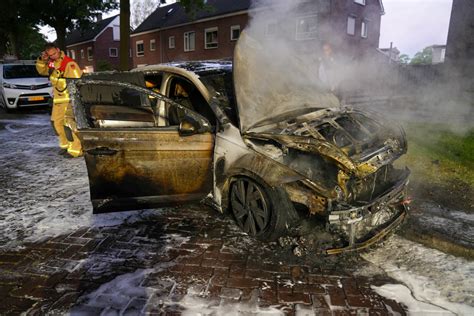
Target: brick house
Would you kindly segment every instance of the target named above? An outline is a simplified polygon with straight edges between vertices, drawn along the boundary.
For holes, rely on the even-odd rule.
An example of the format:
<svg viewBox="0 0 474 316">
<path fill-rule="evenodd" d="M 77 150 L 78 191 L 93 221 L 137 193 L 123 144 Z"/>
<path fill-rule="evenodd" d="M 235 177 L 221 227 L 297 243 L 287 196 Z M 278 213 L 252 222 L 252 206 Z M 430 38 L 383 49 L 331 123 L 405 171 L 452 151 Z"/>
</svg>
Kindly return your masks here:
<svg viewBox="0 0 474 316">
<path fill-rule="evenodd" d="M 252 8 L 250 0 L 208 0 L 207 4 L 213 9 L 199 12 L 191 19 L 179 3 L 159 7 L 140 25 L 131 33 L 132 63 L 134 67 L 141 65 L 175 61 L 232 58 L 235 45 L 240 33 L 248 23 Z M 355 55 L 363 55 L 367 50 L 376 49 L 379 43 L 381 17 L 384 13 L 383 5 L 381 0 L 300 0 L 297 21 L 291 21 L 289 31 L 294 33 L 295 42 L 300 46 L 311 47 L 319 45 L 323 42 L 329 42 L 337 49 Z"/>
<path fill-rule="evenodd" d="M 467 72 L 474 70 L 474 21 L 473 17 L 474 11 L 474 2 L 471 0 L 453 0 L 452 8 L 446 47 L 446 62 L 450 65 Z"/>
<path fill-rule="evenodd" d="M 67 55 L 76 60 L 80 67 L 87 72 L 92 72 L 98 70 L 102 70 L 118 68 L 119 64 L 119 50 L 120 38 L 119 15 L 97 21 L 93 28 L 87 31 L 75 30 L 69 34 L 66 39 L 66 43 Z"/>
</svg>

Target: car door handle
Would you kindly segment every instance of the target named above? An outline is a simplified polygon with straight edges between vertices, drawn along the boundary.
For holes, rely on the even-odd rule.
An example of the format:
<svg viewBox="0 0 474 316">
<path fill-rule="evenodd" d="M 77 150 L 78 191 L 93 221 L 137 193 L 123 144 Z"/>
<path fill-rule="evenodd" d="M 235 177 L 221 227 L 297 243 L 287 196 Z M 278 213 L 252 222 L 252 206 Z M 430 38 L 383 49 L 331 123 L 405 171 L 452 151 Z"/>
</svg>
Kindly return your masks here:
<svg viewBox="0 0 474 316">
<path fill-rule="evenodd" d="M 119 151 L 105 147 L 99 147 L 93 149 L 87 150 L 87 153 L 93 155 L 110 155 L 108 156 L 114 155 Z"/>
</svg>

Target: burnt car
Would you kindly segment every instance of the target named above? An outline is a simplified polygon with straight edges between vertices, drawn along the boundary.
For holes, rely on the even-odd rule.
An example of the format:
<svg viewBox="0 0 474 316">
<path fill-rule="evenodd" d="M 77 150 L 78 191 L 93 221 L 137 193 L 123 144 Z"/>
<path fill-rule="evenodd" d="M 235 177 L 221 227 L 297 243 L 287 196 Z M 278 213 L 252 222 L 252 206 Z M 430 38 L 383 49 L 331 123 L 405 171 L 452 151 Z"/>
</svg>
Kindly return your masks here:
<svg viewBox="0 0 474 316">
<path fill-rule="evenodd" d="M 187 62 L 144 66 L 130 71 L 91 74 L 70 83 L 69 87 L 88 172 L 93 212 L 113 211 L 203 200 L 210 201 L 219 212 L 230 212 L 241 229 L 250 235 L 263 240 L 275 240 L 297 225 L 300 216 L 314 216 L 337 241 L 323 252 L 330 254 L 360 249 L 372 244 L 398 226 L 406 215 L 404 200 L 409 170 L 394 168 L 394 161 L 407 151 L 404 131 L 378 116 L 340 105 L 339 101 L 332 93 L 312 88 L 306 93 L 295 88 L 281 87 L 278 93 L 271 89 L 268 99 L 251 91 L 259 78 L 250 78 L 249 71 L 254 66 L 249 55 L 242 59 L 241 39 L 236 49 L 234 61 Z"/>
</svg>

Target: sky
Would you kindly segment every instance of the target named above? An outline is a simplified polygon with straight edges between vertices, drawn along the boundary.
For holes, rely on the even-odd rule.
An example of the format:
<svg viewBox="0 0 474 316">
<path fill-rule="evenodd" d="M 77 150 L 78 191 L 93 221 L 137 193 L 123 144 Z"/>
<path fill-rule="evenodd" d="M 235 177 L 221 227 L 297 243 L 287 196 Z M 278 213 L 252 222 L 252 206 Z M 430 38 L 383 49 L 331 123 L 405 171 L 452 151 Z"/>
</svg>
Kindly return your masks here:
<svg viewBox="0 0 474 316">
<path fill-rule="evenodd" d="M 383 0 L 385 10 L 385 14 L 382 18 L 380 42 L 380 48 L 386 48 L 390 47 L 390 42 L 393 42 L 393 46 L 398 48 L 402 54 L 404 53 L 412 57 L 419 51 L 426 47 L 431 45 L 446 44 L 450 16 L 451 12 L 452 0 Z M 47 35 L 50 41 L 56 38 L 54 30 L 47 29 L 43 28 L 43 34 Z M 104 15 L 104 18 L 117 14 L 117 10 Z M 168 0 L 167 3 L 176 2 L 173 0 Z"/>
<path fill-rule="evenodd" d="M 428 46 L 436 44 L 446 44 L 448 30 L 452 4 L 452 0 L 383 0 L 385 13 L 382 17 L 380 42 L 379 47 L 386 48 L 390 47 L 390 42 L 393 42 L 393 46 L 398 48 L 401 53 L 405 53 L 411 57 L 417 52 Z"/>
</svg>

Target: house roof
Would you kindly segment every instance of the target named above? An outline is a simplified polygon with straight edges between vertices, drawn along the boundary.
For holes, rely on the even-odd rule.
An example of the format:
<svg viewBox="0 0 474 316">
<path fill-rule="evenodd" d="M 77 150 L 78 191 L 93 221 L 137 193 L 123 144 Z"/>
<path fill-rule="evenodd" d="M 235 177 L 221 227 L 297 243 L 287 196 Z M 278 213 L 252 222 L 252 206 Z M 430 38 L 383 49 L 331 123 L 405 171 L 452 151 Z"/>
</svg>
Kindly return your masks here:
<svg viewBox="0 0 474 316">
<path fill-rule="evenodd" d="M 380 48 L 380 49 L 382 52 L 387 53 L 391 51 L 396 54 L 399 54 L 400 52 L 397 47 L 392 47 L 391 49 L 389 48 Z"/>
<path fill-rule="evenodd" d="M 379 1 L 381 12 L 381 14 L 384 15 L 385 13 L 383 2 L 384 1 L 380 0 Z"/>
<path fill-rule="evenodd" d="M 183 7 L 178 3 L 171 4 L 166 6 L 159 7 L 131 33 L 135 34 L 157 29 L 165 28 L 187 23 L 192 21 L 219 16 L 222 15 L 248 10 L 251 5 L 251 0 L 208 0 L 207 5 L 211 8 L 207 10 L 202 10 L 198 12 L 192 17 L 186 13 Z"/>
<path fill-rule="evenodd" d="M 113 16 L 94 23 L 92 28 L 88 30 L 77 29 L 68 34 L 66 38 L 66 46 L 82 42 L 93 41 L 103 30 L 109 26 L 109 25 L 118 15 Z"/>
<path fill-rule="evenodd" d="M 178 2 L 168 5 L 159 7 L 144 20 L 131 34 L 136 34 L 149 31 L 171 27 L 187 23 L 198 20 L 215 17 L 236 12 L 249 10 L 252 4 L 252 0 L 208 0 L 207 4 L 211 9 L 198 11 L 193 17 L 187 14 L 181 4 Z M 380 5 L 381 15 L 385 14 L 382 0 L 378 0 Z"/>
</svg>

